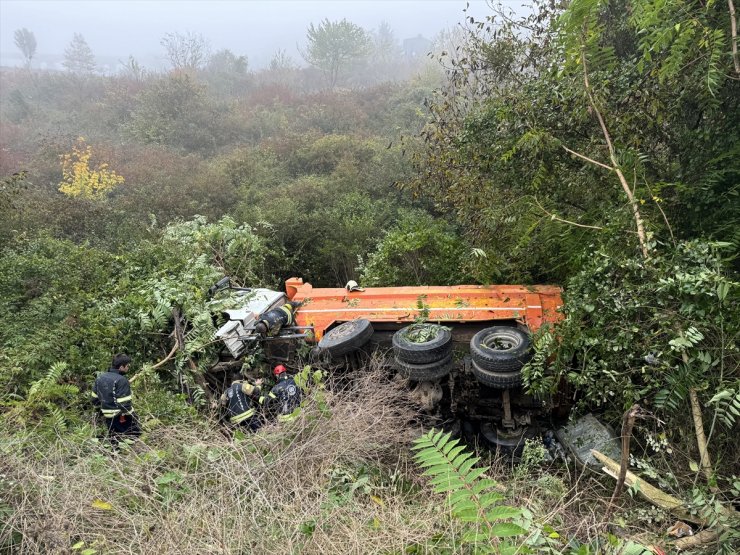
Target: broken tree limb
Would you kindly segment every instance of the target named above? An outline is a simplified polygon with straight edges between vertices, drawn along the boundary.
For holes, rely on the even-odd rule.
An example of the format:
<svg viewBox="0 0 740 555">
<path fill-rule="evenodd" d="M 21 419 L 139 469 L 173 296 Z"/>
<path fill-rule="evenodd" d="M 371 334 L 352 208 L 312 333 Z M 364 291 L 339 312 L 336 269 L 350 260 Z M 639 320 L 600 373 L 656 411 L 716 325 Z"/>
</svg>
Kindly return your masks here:
<svg viewBox="0 0 740 555">
<path fill-rule="evenodd" d="M 690 549 L 716 542 L 718 539 L 718 535 L 715 531 L 707 529 L 708 530 L 703 530 L 692 536 L 689 536 L 678 539 L 672 546 L 678 551 Z"/>
<path fill-rule="evenodd" d="M 691 409 L 700 457 L 700 467 L 708 483 L 712 484 L 712 468 L 709 456 L 706 438 L 704 430 L 702 413 L 697 393 L 695 388 L 690 388 L 689 394 Z M 716 488 L 710 486 L 711 491 L 716 491 Z"/>
<path fill-rule="evenodd" d="M 178 349 L 178 344 L 176 339 L 175 344 L 171 350 L 166 357 L 154 365 L 149 369 L 153 370 L 158 368 L 173 358 Z M 132 383 L 143 373 L 138 373 L 129 380 L 130 383 Z"/>
<path fill-rule="evenodd" d="M 728 7 L 730 15 L 731 35 L 731 39 L 732 55 L 735 72 L 736 74 L 740 75 L 740 58 L 738 57 L 737 36 L 737 27 L 735 9 L 733 0 L 728 0 Z"/>
<path fill-rule="evenodd" d="M 670 512 L 683 520 L 698 524 L 703 526 L 707 524 L 705 520 L 698 516 L 690 514 L 687 510 L 683 501 L 655 487 L 628 470 L 625 473 L 624 483 L 631 488 L 636 488 L 639 495 L 654 505 Z M 604 465 L 603 471 L 614 478 L 618 479 L 620 468 L 620 464 L 597 450 L 591 450 L 592 455 Z"/>
<path fill-rule="evenodd" d="M 535 196 L 534 198 L 535 202 L 541 210 L 553 220 L 578 227 L 591 229 L 598 230 L 603 230 L 603 227 L 582 224 L 564 219 L 557 216 L 547 211 L 541 204 Z"/>
<path fill-rule="evenodd" d="M 209 403 L 212 401 L 212 395 L 210 389 L 202 375 L 198 372 L 196 363 L 186 354 L 185 335 L 181 320 L 182 316 L 179 307 L 173 307 L 172 312 L 174 323 L 177 350 L 185 356 L 194 378 L 195 382 L 200 387 Z M 183 391 L 187 390 L 190 395 L 189 389 L 182 373 L 178 371 L 178 375 Z"/>
<path fill-rule="evenodd" d="M 712 467 L 709 455 L 706 437 L 705 435 L 702 414 L 697 392 L 695 388 L 689 388 L 689 396 L 692 415 L 700 458 L 700 467 L 707 481 L 710 485 L 710 489 L 713 493 L 717 493 L 717 488 L 712 485 Z M 682 361 L 688 368 L 689 362 L 688 356 L 685 351 L 682 354 Z"/>
<path fill-rule="evenodd" d="M 613 504 L 621 494 L 623 490 L 629 463 L 630 447 L 633 426 L 640 411 L 639 405 L 635 404 L 623 415 L 623 423 L 621 433 L 621 447 L 622 455 L 620 463 L 619 473 L 615 487 L 612 495 L 607 513 L 609 513 Z"/>
</svg>

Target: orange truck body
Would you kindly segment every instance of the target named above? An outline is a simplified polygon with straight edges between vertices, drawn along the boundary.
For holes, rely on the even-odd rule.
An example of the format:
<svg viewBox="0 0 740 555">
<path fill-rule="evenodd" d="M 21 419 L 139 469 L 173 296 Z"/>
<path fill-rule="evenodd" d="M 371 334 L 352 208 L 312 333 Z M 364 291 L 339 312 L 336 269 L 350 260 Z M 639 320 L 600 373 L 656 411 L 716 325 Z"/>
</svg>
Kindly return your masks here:
<svg viewBox="0 0 740 555">
<path fill-rule="evenodd" d="M 292 278 L 285 282 L 287 295 L 290 300 L 303 302 L 296 314 L 296 325 L 313 327 L 315 340 L 320 340 L 326 332 L 335 325 L 346 321 L 363 318 L 375 323 L 401 324 L 413 322 L 420 318 L 430 322 L 445 323 L 449 325 L 491 322 L 493 326 L 496 320 L 514 320 L 527 326 L 533 333 L 546 323 L 555 323 L 564 317 L 558 309 L 562 306 L 561 289 L 555 286 L 540 285 L 536 286 L 493 285 L 487 286 L 466 285 L 450 286 L 369 287 L 362 291 L 349 291 L 344 288 L 314 288 L 300 278 Z"/>
</svg>

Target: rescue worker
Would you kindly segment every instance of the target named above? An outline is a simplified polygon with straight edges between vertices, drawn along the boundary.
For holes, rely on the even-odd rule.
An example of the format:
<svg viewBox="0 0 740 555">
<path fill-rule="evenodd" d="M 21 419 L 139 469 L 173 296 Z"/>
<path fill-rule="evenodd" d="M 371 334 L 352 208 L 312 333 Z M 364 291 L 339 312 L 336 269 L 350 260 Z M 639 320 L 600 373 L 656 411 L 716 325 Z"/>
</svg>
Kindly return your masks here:
<svg viewBox="0 0 740 555">
<path fill-rule="evenodd" d="M 91 400 L 94 406 L 99 407 L 105 421 L 109 436 L 113 442 L 117 443 L 120 436 L 138 436 L 141 432 L 132 405 L 132 393 L 128 379 L 123 375 L 129 370 L 131 359 L 128 355 L 121 353 L 113 357 L 111 367 L 108 371 L 101 373 L 97 376 L 91 391 Z"/>
<path fill-rule="evenodd" d="M 273 371 L 276 378 L 277 382 L 268 395 L 270 408 L 272 414 L 276 414 L 279 422 L 290 421 L 292 412 L 301 404 L 301 393 L 300 389 L 296 384 L 293 378 L 288 375 L 286 367 L 282 365 L 277 365 Z"/>
<path fill-rule="evenodd" d="M 229 422 L 234 425 L 238 425 L 246 427 L 252 431 L 256 431 L 261 427 L 262 423 L 261 415 L 258 409 L 263 400 L 260 396 L 262 380 L 257 379 L 254 386 L 245 380 L 236 380 L 231 385 L 222 395 L 220 400 L 222 405 L 227 406 L 227 410 L 229 415 Z"/>
<path fill-rule="evenodd" d="M 269 311 L 259 316 L 259 321 L 255 326 L 256 333 L 262 336 L 268 336 L 272 337 L 278 335 L 283 326 L 289 326 L 293 324 L 295 320 L 295 312 L 301 304 L 300 302 L 289 301 L 278 308 Z"/>
</svg>

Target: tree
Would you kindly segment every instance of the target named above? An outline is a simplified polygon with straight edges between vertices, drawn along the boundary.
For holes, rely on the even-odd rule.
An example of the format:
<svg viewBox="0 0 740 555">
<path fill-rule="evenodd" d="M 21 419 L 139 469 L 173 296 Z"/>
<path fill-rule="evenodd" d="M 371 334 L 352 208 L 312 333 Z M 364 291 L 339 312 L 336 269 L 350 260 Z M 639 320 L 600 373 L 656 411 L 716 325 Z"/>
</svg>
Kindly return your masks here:
<svg viewBox="0 0 740 555">
<path fill-rule="evenodd" d="M 284 49 L 278 49 L 273 55 L 269 64 L 269 69 L 272 71 L 290 71 L 296 69 L 296 65 L 293 60 Z"/>
<path fill-rule="evenodd" d="M 34 34 L 26 28 L 17 29 L 14 34 L 14 42 L 21 52 L 25 59 L 25 64 L 27 69 L 30 68 L 31 62 L 36 53 L 37 43 Z"/>
<path fill-rule="evenodd" d="M 139 83 L 143 82 L 147 72 L 146 70 L 131 54 L 126 62 L 118 61 L 121 66 L 120 73 L 127 78 Z"/>
<path fill-rule="evenodd" d="M 376 62 L 383 64 L 389 64 L 398 61 L 401 53 L 401 49 L 395 34 L 387 21 L 382 21 L 373 35 L 373 51 Z"/>
<path fill-rule="evenodd" d="M 69 71 L 73 73 L 79 73 L 84 74 L 94 72 L 96 66 L 94 54 L 81 33 L 74 33 L 73 39 L 65 50 L 63 65 Z"/>
<path fill-rule="evenodd" d="M 215 93 L 219 96 L 237 96 L 246 89 L 249 81 L 248 66 L 248 60 L 246 56 L 238 56 L 227 49 L 222 49 L 212 55 L 209 59 L 202 72 L 205 79 Z"/>
<path fill-rule="evenodd" d="M 308 45 L 302 55 L 308 63 L 320 69 L 325 75 L 331 88 L 335 87 L 340 74 L 352 63 L 364 57 L 368 52 L 370 44 L 370 39 L 366 31 L 361 27 L 344 19 L 338 22 L 333 22 L 325 19 L 317 26 L 310 24 L 307 34 Z"/>
<path fill-rule="evenodd" d="M 201 68 L 209 57 L 210 47 L 208 40 L 204 38 L 201 34 L 188 31 L 186 34 L 176 33 L 167 33 L 161 40 L 161 44 L 165 49 L 167 58 L 175 70 L 194 72 Z"/>
<path fill-rule="evenodd" d="M 59 191 L 71 197 L 95 200 L 103 198 L 106 194 L 124 182 L 124 178 L 108 168 L 108 164 L 103 163 L 94 169 L 90 167 L 90 160 L 92 156 L 92 148 L 86 144 L 84 138 L 80 137 L 70 153 L 63 154 L 60 158 L 62 164 L 63 180 L 60 184 Z"/>
</svg>

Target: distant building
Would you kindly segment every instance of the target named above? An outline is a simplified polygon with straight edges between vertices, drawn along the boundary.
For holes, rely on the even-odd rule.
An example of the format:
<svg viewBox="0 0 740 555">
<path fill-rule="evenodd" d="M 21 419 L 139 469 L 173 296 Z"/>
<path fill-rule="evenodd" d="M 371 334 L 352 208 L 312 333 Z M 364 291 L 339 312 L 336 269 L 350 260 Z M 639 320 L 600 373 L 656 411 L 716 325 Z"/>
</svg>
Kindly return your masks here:
<svg viewBox="0 0 740 555">
<path fill-rule="evenodd" d="M 403 40 L 403 47 L 404 55 L 408 58 L 415 58 L 421 56 L 426 56 L 432 49 L 433 42 L 427 39 L 420 34 L 416 37 Z"/>
</svg>

